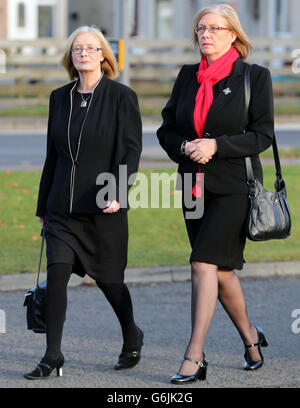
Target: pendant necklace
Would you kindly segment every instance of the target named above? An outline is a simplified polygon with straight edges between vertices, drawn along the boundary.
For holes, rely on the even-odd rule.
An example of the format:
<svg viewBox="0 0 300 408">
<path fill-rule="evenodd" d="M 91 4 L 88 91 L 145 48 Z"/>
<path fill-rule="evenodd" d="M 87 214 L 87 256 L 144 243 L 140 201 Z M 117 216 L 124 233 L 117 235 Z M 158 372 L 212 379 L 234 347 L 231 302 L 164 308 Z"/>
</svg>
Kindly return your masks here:
<svg viewBox="0 0 300 408">
<path fill-rule="evenodd" d="M 84 108 L 87 106 L 87 102 L 88 100 L 91 96 L 90 94 L 89 97 L 86 99 L 83 98 L 82 93 L 79 92 L 81 96 L 82 102 L 81 100 L 81 104 L 80 106 Z"/>
<path fill-rule="evenodd" d="M 84 99 L 81 92 L 77 91 L 80 93 L 82 101 L 81 100 L 81 104 L 80 106 L 84 108 L 87 106 L 87 102 L 92 95 L 95 89 L 99 83 L 103 76 L 103 71 L 102 74 L 100 78 L 94 87 L 93 92 L 92 91 L 91 95 L 89 95 L 87 99 Z"/>
</svg>

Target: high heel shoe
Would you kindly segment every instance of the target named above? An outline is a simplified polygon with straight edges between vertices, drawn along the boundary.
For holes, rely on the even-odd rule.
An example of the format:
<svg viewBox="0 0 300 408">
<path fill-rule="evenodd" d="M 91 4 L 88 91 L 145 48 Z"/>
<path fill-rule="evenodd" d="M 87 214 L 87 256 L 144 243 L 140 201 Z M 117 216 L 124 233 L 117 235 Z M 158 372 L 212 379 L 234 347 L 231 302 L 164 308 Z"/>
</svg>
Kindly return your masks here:
<svg viewBox="0 0 300 408">
<path fill-rule="evenodd" d="M 61 377 L 63 375 L 62 368 L 64 364 L 64 358 L 62 354 L 58 359 L 54 360 L 46 359 L 48 358 L 43 358 L 41 361 L 33 371 L 29 373 L 24 374 L 24 378 L 32 380 L 44 379 L 49 378 L 53 370 L 56 369 L 56 372 L 57 376 Z"/>
<path fill-rule="evenodd" d="M 194 363 L 199 366 L 199 367 L 195 374 L 191 375 L 182 375 L 177 373 L 177 374 L 170 379 L 171 383 L 178 384 L 183 384 L 197 381 L 198 380 L 203 381 L 206 379 L 206 375 L 208 363 L 205 358 L 204 352 L 203 354 L 203 358 L 202 362 L 197 361 L 188 357 L 186 357 L 183 359 Z"/>
<path fill-rule="evenodd" d="M 138 327 L 137 326 L 138 334 L 138 342 L 137 346 L 132 349 L 134 350 L 127 350 L 123 348 L 121 354 L 120 353 L 118 362 L 114 367 L 115 370 L 119 370 L 124 369 L 131 368 L 138 364 L 140 360 L 141 356 L 141 349 L 143 345 L 143 341 L 144 335 L 143 331 Z"/>
<path fill-rule="evenodd" d="M 260 327 L 256 326 L 257 333 L 258 337 L 258 342 L 253 344 L 247 345 L 245 345 L 245 352 L 244 356 L 245 360 L 244 365 L 244 370 L 255 370 L 263 366 L 264 359 L 261 351 L 261 347 L 266 347 L 268 346 L 268 342 L 267 342 L 264 334 L 262 329 Z M 258 346 L 258 350 L 261 357 L 261 360 L 255 361 L 252 360 L 249 353 L 248 349 Z"/>
</svg>

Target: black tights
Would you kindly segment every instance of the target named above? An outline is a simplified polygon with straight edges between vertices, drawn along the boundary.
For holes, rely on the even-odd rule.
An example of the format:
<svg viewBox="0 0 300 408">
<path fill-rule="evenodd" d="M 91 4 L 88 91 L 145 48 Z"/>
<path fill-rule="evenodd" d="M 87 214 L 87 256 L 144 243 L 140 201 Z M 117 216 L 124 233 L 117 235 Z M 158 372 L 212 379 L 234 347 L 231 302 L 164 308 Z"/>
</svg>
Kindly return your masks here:
<svg viewBox="0 0 300 408">
<path fill-rule="evenodd" d="M 46 330 L 47 349 L 44 357 L 48 359 L 55 359 L 59 357 L 60 353 L 62 336 L 67 306 L 67 285 L 72 273 L 72 265 L 66 264 L 61 264 L 57 263 L 49 266 L 47 273 L 46 318 L 47 332 Z M 96 282 L 98 287 L 102 290 L 107 299 L 111 305 L 120 323 L 123 336 L 123 351 L 129 351 L 136 348 L 137 338 L 137 329 L 134 321 L 131 297 L 127 286 L 123 283 L 110 283 Z"/>
</svg>

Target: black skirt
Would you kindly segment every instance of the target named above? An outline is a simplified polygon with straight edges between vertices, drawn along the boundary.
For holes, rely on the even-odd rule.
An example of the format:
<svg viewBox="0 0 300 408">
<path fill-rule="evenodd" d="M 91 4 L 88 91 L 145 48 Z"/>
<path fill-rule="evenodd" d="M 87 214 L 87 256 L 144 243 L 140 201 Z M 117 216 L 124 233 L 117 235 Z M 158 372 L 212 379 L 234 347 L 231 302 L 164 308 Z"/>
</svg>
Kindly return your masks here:
<svg viewBox="0 0 300 408">
<path fill-rule="evenodd" d="M 190 258 L 190 262 L 203 262 L 216 265 L 220 268 L 231 270 L 234 269 L 241 270 L 245 261 L 243 256 L 246 240 L 245 225 L 249 209 L 249 199 L 247 195 L 217 195 L 204 190 L 204 212 L 202 217 L 198 219 L 185 219 L 187 231 L 192 249 Z M 184 215 L 187 209 L 183 206 Z"/>
<path fill-rule="evenodd" d="M 127 212 L 124 208 L 116 213 L 95 215 L 90 214 L 84 215 L 78 215 L 46 214 L 44 227 L 46 243 L 47 267 L 54 263 L 65 263 L 73 265 L 73 272 L 82 277 L 86 274 L 98 281 L 108 283 L 120 283 L 124 281 L 124 273 L 127 263 L 128 237 L 128 223 Z"/>
</svg>

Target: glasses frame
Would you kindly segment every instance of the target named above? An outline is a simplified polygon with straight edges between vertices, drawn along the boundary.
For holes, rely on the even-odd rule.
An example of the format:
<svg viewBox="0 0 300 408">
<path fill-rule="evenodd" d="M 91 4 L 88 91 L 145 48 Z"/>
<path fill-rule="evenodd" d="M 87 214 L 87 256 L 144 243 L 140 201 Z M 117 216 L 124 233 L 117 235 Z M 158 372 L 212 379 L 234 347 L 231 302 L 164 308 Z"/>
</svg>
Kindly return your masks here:
<svg viewBox="0 0 300 408">
<path fill-rule="evenodd" d="M 202 28 L 204 28 L 204 26 L 202 27 L 196 27 L 195 32 L 195 33 L 199 35 L 203 35 L 206 31 L 207 29 L 210 34 L 216 34 L 216 32 L 224 30 L 228 30 L 231 31 L 231 29 L 229 28 L 222 27 L 218 26 L 214 26 L 210 27 L 209 26 L 205 26 L 205 28 L 203 32 L 204 33 L 199 33 L 198 31 Z M 217 31 L 212 32 L 209 30 L 213 27 L 216 27 Z"/>
<path fill-rule="evenodd" d="M 83 50 L 86 50 L 87 54 L 94 54 L 103 49 L 100 47 L 101 48 L 94 46 L 96 47 L 92 47 L 97 50 L 94 52 L 88 52 L 88 48 L 91 47 L 91 46 L 87 47 L 80 47 L 81 51 L 80 52 L 76 52 L 73 50 L 73 46 L 71 49 L 71 53 L 75 55 L 79 55 L 82 54 Z"/>
</svg>

